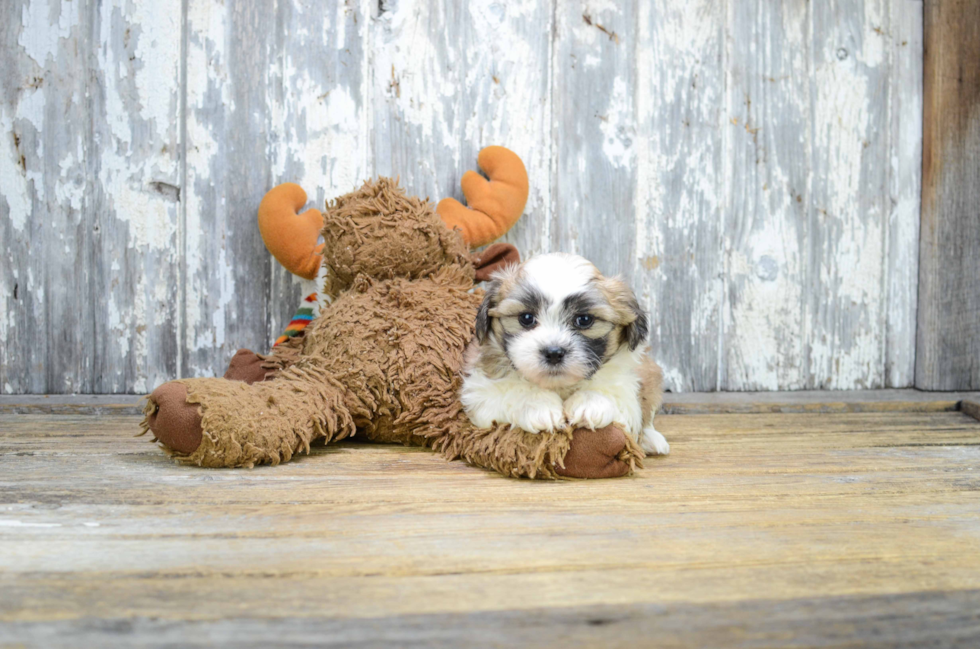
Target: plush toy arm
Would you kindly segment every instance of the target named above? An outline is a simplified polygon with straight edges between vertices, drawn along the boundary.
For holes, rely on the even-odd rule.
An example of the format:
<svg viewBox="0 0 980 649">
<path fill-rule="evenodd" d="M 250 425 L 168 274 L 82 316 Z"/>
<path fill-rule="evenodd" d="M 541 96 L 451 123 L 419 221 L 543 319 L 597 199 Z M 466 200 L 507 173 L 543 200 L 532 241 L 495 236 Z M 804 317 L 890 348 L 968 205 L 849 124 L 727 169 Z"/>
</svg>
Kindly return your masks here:
<svg viewBox="0 0 980 649">
<path fill-rule="evenodd" d="M 298 185 L 291 183 L 282 183 L 266 193 L 261 202 L 258 211 L 258 220 L 260 232 L 267 248 L 284 267 L 291 272 L 307 279 L 315 279 L 320 266 L 322 246 L 317 246 L 316 242 L 323 227 L 323 215 L 319 210 L 312 208 L 300 214 L 296 212 L 306 204 L 307 196 L 304 190 Z"/>
<path fill-rule="evenodd" d="M 465 241 L 472 247 L 484 246 L 505 234 L 517 221 L 523 212 L 529 193 L 528 177 L 524 164 L 517 155 L 508 149 L 500 146 L 492 146 L 482 149 L 478 157 L 478 164 L 489 177 L 489 181 L 473 171 L 466 171 L 461 181 L 461 186 L 468 203 L 469 209 L 453 198 L 442 199 L 435 210 L 450 229 L 456 228 L 461 231 Z"/>
</svg>

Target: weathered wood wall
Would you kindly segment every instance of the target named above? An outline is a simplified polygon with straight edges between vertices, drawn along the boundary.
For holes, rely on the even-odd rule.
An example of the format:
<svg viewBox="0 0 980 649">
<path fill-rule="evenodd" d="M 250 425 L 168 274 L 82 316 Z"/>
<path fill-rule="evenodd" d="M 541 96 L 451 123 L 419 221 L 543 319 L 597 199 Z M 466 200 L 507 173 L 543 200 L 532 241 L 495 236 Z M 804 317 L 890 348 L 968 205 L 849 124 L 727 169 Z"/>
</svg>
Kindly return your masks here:
<svg viewBox="0 0 980 649">
<path fill-rule="evenodd" d="M 142 392 L 171 377 L 206 375 L 221 370 L 236 347 L 266 348 L 287 319 L 302 289 L 264 250 L 253 217 L 262 193 L 284 179 L 302 183 L 318 204 L 374 174 L 399 174 L 406 188 L 429 197 L 460 196 L 457 181 L 486 143 L 509 145 L 525 159 L 533 188 L 526 215 L 509 237 L 526 254 L 563 248 L 591 257 L 608 273 L 625 272 L 653 313 L 652 340 L 674 390 L 902 387 L 912 385 L 914 372 L 921 142 L 922 5 L 916 0 L 784 0 L 493 1 L 136 0 L 3 0 L 0 27 L 0 392 Z"/>
<path fill-rule="evenodd" d="M 926 0 L 924 15 L 924 144 L 917 353 L 915 382 L 918 387 L 943 390 L 980 388 L 980 206 L 980 3 L 970 0 Z"/>
</svg>

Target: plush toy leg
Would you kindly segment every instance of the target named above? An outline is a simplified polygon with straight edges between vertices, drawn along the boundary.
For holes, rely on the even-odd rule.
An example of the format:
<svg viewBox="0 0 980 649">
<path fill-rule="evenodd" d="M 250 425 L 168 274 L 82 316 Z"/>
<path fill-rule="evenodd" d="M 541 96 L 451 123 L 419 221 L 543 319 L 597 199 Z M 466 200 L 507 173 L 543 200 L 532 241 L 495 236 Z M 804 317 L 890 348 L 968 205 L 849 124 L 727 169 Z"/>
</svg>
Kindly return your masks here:
<svg viewBox="0 0 980 649">
<path fill-rule="evenodd" d="M 643 450 L 616 426 L 612 425 L 597 431 L 582 429 L 546 434 L 534 434 L 504 426 L 486 429 L 476 428 L 463 416 L 456 420 L 443 435 L 430 440 L 430 445 L 450 459 L 461 459 L 473 465 L 494 470 L 506 476 L 549 479 L 564 478 L 608 478 L 629 475 L 638 467 L 642 468 Z"/>
<path fill-rule="evenodd" d="M 576 429 L 572 435 L 572 441 L 568 451 L 563 458 L 563 466 L 556 467 L 556 473 L 561 477 L 594 479 L 619 477 L 632 474 L 636 467 L 642 468 L 643 451 L 615 424 L 594 431 L 586 428 Z"/>
<path fill-rule="evenodd" d="M 250 384 L 271 379 L 279 372 L 275 369 L 267 369 L 261 356 L 247 349 L 239 349 L 233 357 L 223 378 L 236 381 L 240 381 Z"/>
<path fill-rule="evenodd" d="M 301 355 L 304 335 L 302 331 L 276 345 L 269 354 L 258 354 L 247 349 L 239 349 L 233 357 L 224 375 L 225 379 L 245 382 L 250 384 L 261 381 L 271 380 L 282 370 L 296 363 Z"/>
<path fill-rule="evenodd" d="M 341 386 L 310 369 L 291 368 L 275 379 L 252 384 L 222 379 L 194 379 L 174 381 L 157 388 L 148 398 L 142 429 L 151 432 L 169 454 L 180 462 L 208 467 L 249 467 L 259 464 L 277 464 L 291 459 L 298 452 L 309 452 L 310 443 L 319 439 L 330 441 L 353 435 L 356 427 Z"/>
<path fill-rule="evenodd" d="M 176 453 L 190 455 L 200 446 L 202 435 L 200 407 L 196 404 L 187 403 L 187 387 L 182 383 L 174 381 L 161 385 L 149 396 L 155 407 L 147 409 L 145 428 L 155 433 L 156 438 Z M 224 375 L 224 379 L 243 382 L 250 384 L 274 378 L 279 370 L 266 368 L 267 363 L 261 356 L 247 349 L 239 349 L 231 360 L 228 368 Z"/>
<path fill-rule="evenodd" d="M 183 383 L 172 381 L 159 386 L 148 398 L 148 404 L 144 411 L 143 431 L 152 431 L 156 440 L 175 453 L 190 455 L 200 446 L 202 438 L 201 415 L 199 405 L 187 403 L 187 388 Z"/>
</svg>

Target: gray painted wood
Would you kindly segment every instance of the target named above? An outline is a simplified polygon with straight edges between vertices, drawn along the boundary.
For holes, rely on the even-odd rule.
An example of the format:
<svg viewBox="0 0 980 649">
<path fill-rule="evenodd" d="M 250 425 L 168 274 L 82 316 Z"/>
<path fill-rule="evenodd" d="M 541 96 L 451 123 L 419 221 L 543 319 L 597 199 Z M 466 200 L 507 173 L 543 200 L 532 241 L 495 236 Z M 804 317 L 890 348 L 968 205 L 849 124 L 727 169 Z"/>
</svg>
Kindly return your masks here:
<svg viewBox="0 0 980 649">
<path fill-rule="evenodd" d="M 722 216 L 727 260 L 720 276 L 726 294 L 720 385 L 741 385 L 748 389 L 767 389 L 779 384 L 793 390 L 807 387 L 806 369 L 808 357 L 806 243 L 809 229 L 808 212 L 812 153 L 809 3 L 802 1 L 776 3 L 760 0 L 747 11 L 735 11 L 729 30 L 728 68 L 732 71 L 723 128 L 732 160 L 726 181 L 731 209 Z"/>
<path fill-rule="evenodd" d="M 911 379 L 916 222 L 919 135 L 917 130 L 919 61 L 915 31 L 922 14 L 918 3 L 810 3 L 802 2 L 762 3 L 734 16 L 730 136 L 735 157 L 731 185 L 733 210 L 727 225 L 726 245 L 731 246 L 725 273 L 728 308 L 724 341 L 729 342 L 721 387 L 746 389 L 873 388 L 908 385 Z"/>
<path fill-rule="evenodd" d="M 375 174 L 400 176 L 404 186 L 435 201 L 448 196 L 464 199 L 458 184 L 464 172 L 473 169 L 480 149 L 488 143 L 507 145 L 523 159 L 530 178 L 530 194 L 524 216 L 504 239 L 517 245 L 524 256 L 551 250 L 553 117 L 551 113 L 552 39 L 552 10 L 547 4 L 529 0 L 504 3 L 471 3 L 458 10 L 453 3 L 432 3 L 421 0 L 383 1 L 371 25 L 373 121 L 371 160 Z"/>
<path fill-rule="evenodd" d="M 372 168 L 376 175 L 399 176 L 405 188 L 435 201 L 444 196 L 458 195 L 459 143 L 462 139 L 464 117 L 461 112 L 461 97 L 465 71 L 461 55 L 460 28 L 467 19 L 465 8 L 459 3 L 409 1 L 405 2 L 382 2 L 371 31 L 372 67 L 371 100 L 373 113 L 371 139 Z"/>
<path fill-rule="evenodd" d="M 4 96 L 0 108 L 0 247 L 3 257 L 0 274 L 0 388 L 4 392 L 104 392 L 141 391 L 175 374 L 179 347 L 176 334 L 178 272 L 176 267 L 179 202 L 179 109 L 180 3 L 54 2 L 6 2 L 0 36 L 4 62 L 0 69 Z"/>
<path fill-rule="evenodd" d="M 683 3 L 668 0 L 639 4 L 637 52 L 637 114 L 635 211 L 637 216 L 634 227 L 633 283 L 639 297 L 650 309 L 653 351 L 664 368 L 668 384 L 676 390 L 702 386 L 707 390 L 718 389 L 720 369 L 724 264 L 723 229 L 728 210 L 725 192 L 726 146 L 724 136 L 726 74 L 725 69 L 725 27 L 727 19 L 723 6 L 711 1 Z M 698 285 L 696 293 L 682 287 Z"/>
<path fill-rule="evenodd" d="M 805 381 L 808 386 L 833 389 L 883 387 L 885 320 L 884 306 L 885 230 L 888 214 L 888 82 L 889 61 L 886 35 L 890 30 L 886 2 L 810 3 L 810 99 L 812 127 L 809 150 L 811 181 L 803 203 L 807 203 L 806 275 L 804 320 L 808 343 Z"/>
<path fill-rule="evenodd" d="M 666 0 L 622 4 L 581 0 L 447 3 L 406 0 L 183 2 L 10 1 L 0 31 L 2 49 L 0 127 L 0 393 L 143 392 L 171 377 L 220 374 L 236 347 L 267 348 L 308 287 L 279 268 L 264 249 L 254 221 L 262 193 L 280 181 L 299 181 L 317 206 L 375 174 L 399 175 L 406 189 L 435 199 L 460 195 L 458 180 L 484 144 L 505 144 L 519 153 L 528 167 L 532 191 L 525 216 L 508 238 L 526 254 L 559 249 L 576 251 L 631 280 L 652 318 L 651 342 L 674 391 L 908 387 L 912 384 L 915 354 L 922 93 L 921 4 L 915 0 L 848 0 L 817 5 L 799 0 L 742 4 Z"/>
<path fill-rule="evenodd" d="M 653 637 L 659 645 L 685 647 L 729 646 L 735 636 L 743 649 L 762 649 L 789 644 L 802 648 L 823 648 L 845 644 L 883 648 L 922 646 L 970 649 L 980 643 L 975 610 L 980 606 L 980 589 L 839 597 L 810 596 L 789 600 L 755 599 L 733 602 L 597 604 L 572 607 L 448 612 L 363 619 L 340 619 L 319 615 L 252 618 L 230 616 L 216 619 L 178 620 L 144 616 L 7 623 L 0 631 L 0 640 L 19 647 L 96 646 L 108 649 L 141 647 L 190 646 L 193 639 L 205 644 L 233 644 L 238 647 L 301 646 L 312 644 L 324 647 L 422 647 L 431 648 L 523 646 L 563 649 L 647 645 Z"/>
<path fill-rule="evenodd" d="M 980 388 L 980 67 L 980 4 L 950 0 L 931 0 L 925 3 L 925 34 L 922 215 L 919 279 L 918 340 L 915 385 L 925 389 Z"/>
<path fill-rule="evenodd" d="M 465 171 L 473 168 L 480 149 L 487 143 L 492 142 L 509 147 L 521 157 L 528 171 L 530 192 L 524 215 L 503 239 L 516 245 L 525 257 L 551 249 L 550 228 L 553 216 L 552 190 L 553 180 L 552 156 L 553 124 L 551 95 L 553 11 L 550 4 L 533 0 L 517 0 L 504 3 L 471 3 L 462 16 L 458 46 L 463 72 L 463 87 L 468 89 L 459 97 L 461 129 L 457 142 L 458 151 L 455 170 L 446 165 L 451 174 L 446 194 L 464 201 L 458 182 Z"/>
<path fill-rule="evenodd" d="M 0 415 L 0 645 L 38 647 L 334 646 L 345 647 L 513 646 L 668 647 L 976 647 L 980 636 L 980 513 L 976 506 L 980 423 L 960 412 L 906 412 L 663 416 L 657 420 L 674 445 L 673 456 L 653 461 L 629 480 L 542 482 L 508 480 L 416 448 L 350 443 L 315 448 L 304 460 L 247 471 L 205 471 L 175 464 L 144 438 L 132 437 L 137 417 L 79 415 Z M 744 395 L 713 395 L 737 402 Z"/>
<path fill-rule="evenodd" d="M 181 262 L 183 281 L 181 324 L 182 376 L 219 375 L 236 347 L 266 347 L 270 284 L 270 265 L 256 225 L 255 211 L 259 201 L 272 182 L 275 99 L 280 85 L 276 83 L 281 64 L 277 56 L 276 28 L 278 17 L 272 4 L 261 2 L 214 3 L 209 0 L 190 0 L 187 4 L 186 25 L 185 168 Z"/>
<path fill-rule="evenodd" d="M 892 58 L 892 81 L 889 88 L 890 134 L 890 210 L 886 230 L 886 292 L 885 385 L 889 387 L 909 386 L 914 375 L 916 349 L 913 339 L 916 331 L 919 241 L 922 169 L 922 136 L 923 12 L 921 0 L 893 0 L 890 8 L 891 28 L 889 44 Z"/>
<path fill-rule="evenodd" d="M 552 248 L 585 256 L 606 274 L 622 273 L 631 279 L 636 248 L 633 216 L 636 212 L 634 194 L 637 183 L 636 155 L 637 123 L 634 101 L 639 83 L 634 62 L 638 30 L 636 8 L 633 4 L 601 3 L 580 0 L 557 3 L 554 31 L 554 63 L 552 93 L 552 119 L 555 126 L 553 212 L 550 233 Z"/>
<path fill-rule="evenodd" d="M 664 414 L 675 415 L 698 414 L 888 412 L 935 412 L 960 410 L 980 420 L 980 392 L 929 392 L 907 388 L 846 391 L 814 390 L 747 392 L 692 392 L 666 394 L 661 410 Z M 0 395 L 0 414 L 39 415 L 141 416 L 145 403 L 140 395 Z"/>
<path fill-rule="evenodd" d="M 369 149 L 371 141 L 370 105 L 369 28 L 378 3 L 361 0 L 339 3 L 328 3 L 306 0 L 278 4 L 275 69 L 269 83 L 274 88 L 272 118 L 273 136 L 268 145 L 272 161 L 272 184 L 295 181 L 306 189 L 311 204 L 322 209 L 326 200 L 350 191 L 373 173 Z M 299 281 L 270 257 L 271 280 L 265 345 L 285 329 L 300 299 L 314 290 L 314 282 Z"/>
</svg>

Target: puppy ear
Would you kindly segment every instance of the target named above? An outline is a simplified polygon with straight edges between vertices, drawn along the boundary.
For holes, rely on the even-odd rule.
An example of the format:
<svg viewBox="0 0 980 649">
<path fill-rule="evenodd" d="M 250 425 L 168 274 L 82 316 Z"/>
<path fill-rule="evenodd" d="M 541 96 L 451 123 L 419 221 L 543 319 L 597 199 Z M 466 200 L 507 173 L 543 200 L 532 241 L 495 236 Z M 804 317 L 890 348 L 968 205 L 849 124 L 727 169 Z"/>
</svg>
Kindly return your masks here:
<svg viewBox="0 0 980 649">
<path fill-rule="evenodd" d="M 598 288 L 604 295 L 607 301 L 617 315 L 617 323 L 623 326 L 623 337 L 630 350 L 634 350 L 646 340 L 649 332 L 649 323 L 647 315 L 641 308 L 635 295 L 632 290 L 619 276 L 611 278 L 602 278 L 598 283 Z"/>
<path fill-rule="evenodd" d="M 640 307 L 635 297 L 633 296 L 629 302 L 629 306 L 636 318 L 629 324 L 625 328 L 624 334 L 630 350 L 634 350 L 640 345 L 646 341 L 649 333 L 649 323 L 647 315 Z"/>
<path fill-rule="evenodd" d="M 485 296 L 478 310 L 475 327 L 475 333 L 479 343 L 485 343 L 489 334 L 491 319 L 489 315 L 489 311 L 495 303 L 501 283 L 498 278 L 489 283 Z"/>
</svg>

